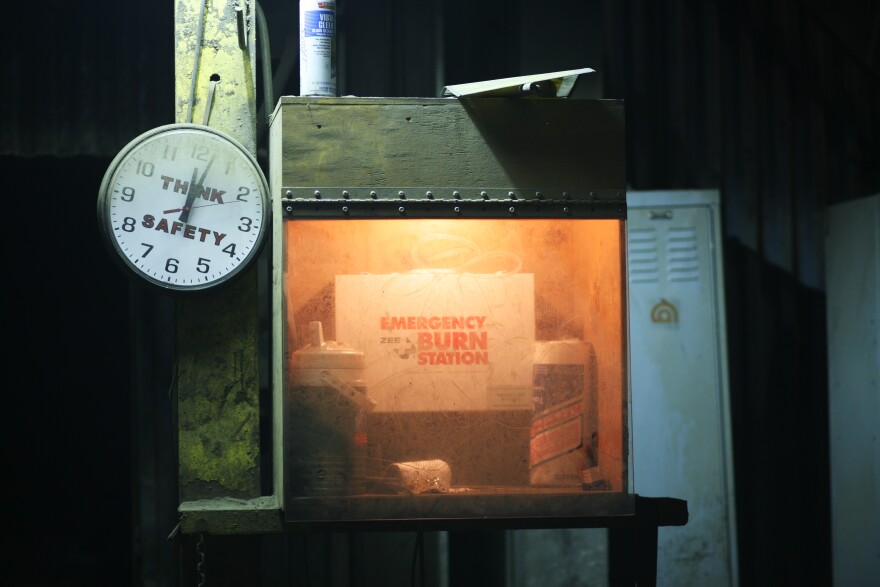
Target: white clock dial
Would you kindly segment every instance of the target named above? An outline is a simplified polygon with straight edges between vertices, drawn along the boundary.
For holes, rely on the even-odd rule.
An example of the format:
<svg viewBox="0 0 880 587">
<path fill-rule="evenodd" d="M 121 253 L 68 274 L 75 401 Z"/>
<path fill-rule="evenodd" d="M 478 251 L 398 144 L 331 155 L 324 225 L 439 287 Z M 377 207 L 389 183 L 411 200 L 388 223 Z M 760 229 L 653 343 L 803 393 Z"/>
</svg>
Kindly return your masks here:
<svg viewBox="0 0 880 587">
<path fill-rule="evenodd" d="M 175 124 L 155 129 L 138 137 L 119 153 L 106 173 L 99 193 L 98 216 L 105 241 L 127 270 L 152 285 L 173 292 L 202 291 L 226 282 L 236 275 L 256 257 L 270 227 L 269 217 L 271 212 L 266 179 L 253 156 L 232 138 L 209 127 L 187 124 Z"/>
</svg>

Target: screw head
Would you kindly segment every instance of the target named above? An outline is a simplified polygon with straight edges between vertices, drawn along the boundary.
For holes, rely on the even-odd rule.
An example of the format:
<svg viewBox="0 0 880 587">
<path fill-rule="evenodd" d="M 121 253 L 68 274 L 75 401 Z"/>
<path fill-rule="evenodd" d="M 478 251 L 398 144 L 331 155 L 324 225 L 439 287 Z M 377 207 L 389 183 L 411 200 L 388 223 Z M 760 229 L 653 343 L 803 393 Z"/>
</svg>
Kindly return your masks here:
<svg viewBox="0 0 880 587">
<path fill-rule="evenodd" d="M 401 205 L 398 209 L 398 210 L 400 214 L 404 214 L 405 212 L 405 208 L 402 206 Z"/>
<path fill-rule="evenodd" d="M 321 196 L 321 192 L 319 190 L 315 190 L 314 194 L 316 198 L 320 198 Z"/>
<path fill-rule="evenodd" d="M 342 211 L 344 214 L 348 214 L 349 210 L 348 206 L 344 206 L 342 207 Z"/>
<path fill-rule="evenodd" d="M 459 206 L 455 206 L 454 208 L 454 212 L 457 214 L 459 214 L 461 210 Z"/>
<path fill-rule="evenodd" d="M 293 194 L 292 190 L 286 190 L 285 195 L 289 198 L 290 196 L 291 198 Z"/>
<path fill-rule="evenodd" d="M 511 214 L 515 213 L 515 209 L 512 205 L 510 208 L 509 206 L 509 211 Z"/>
</svg>

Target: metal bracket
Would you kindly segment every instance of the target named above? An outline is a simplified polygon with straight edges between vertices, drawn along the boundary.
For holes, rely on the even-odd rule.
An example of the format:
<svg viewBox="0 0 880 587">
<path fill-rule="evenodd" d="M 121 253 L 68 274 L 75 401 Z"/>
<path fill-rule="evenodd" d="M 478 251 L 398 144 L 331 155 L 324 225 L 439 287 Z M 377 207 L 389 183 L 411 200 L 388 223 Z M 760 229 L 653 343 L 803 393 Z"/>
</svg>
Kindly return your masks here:
<svg viewBox="0 0 880 587">
<path fill-rule="evenodd" d="M 626 218 L 625 190 L 546 189 L 492 188 L 436 188 L 414 187 L 397 188 L 381 187 L 364 188 L 320 187 L 282 187 L 281 205 L 284 219 L 319 218 L 369 217 L 452 218 L 462 217 L 481 218 L 508 218 L 512 217 L 533 218 Z"/>
</svg>

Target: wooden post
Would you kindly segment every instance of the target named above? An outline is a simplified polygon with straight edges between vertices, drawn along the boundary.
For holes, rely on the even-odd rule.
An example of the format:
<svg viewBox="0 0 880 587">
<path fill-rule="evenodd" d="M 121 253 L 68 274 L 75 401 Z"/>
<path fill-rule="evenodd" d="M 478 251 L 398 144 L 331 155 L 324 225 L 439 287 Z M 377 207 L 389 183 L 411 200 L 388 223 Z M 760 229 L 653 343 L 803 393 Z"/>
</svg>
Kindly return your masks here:
<svg viewBox="0 0 880 587">
<path fill-rule="evenodd" d="M 179 484 L 181 502 L 227 498 L 250 499 L 260 496 L 260 441 L 257 272 L 255 266 L 228 288 L 213 294 L 179 300 L 176 326 L 177 348 L 176 378 L 178 403 Z M 211 82 L 217 80 L 208 125 L 232 136 L 253 153 L 256 149 L 256 120 L 254 2 L 239 1 L 245 11 L 247 46 L 243 49 L 240 45 L 235 3 L 224 0 L 175 0 L 175 105 L 177 122 L 203 123 Z M 194 69 L 196 76 L 190 121 L 190 95 Z M 198 40 L 200 28 L 203 36 L 199 47 Z"/>
</svg>

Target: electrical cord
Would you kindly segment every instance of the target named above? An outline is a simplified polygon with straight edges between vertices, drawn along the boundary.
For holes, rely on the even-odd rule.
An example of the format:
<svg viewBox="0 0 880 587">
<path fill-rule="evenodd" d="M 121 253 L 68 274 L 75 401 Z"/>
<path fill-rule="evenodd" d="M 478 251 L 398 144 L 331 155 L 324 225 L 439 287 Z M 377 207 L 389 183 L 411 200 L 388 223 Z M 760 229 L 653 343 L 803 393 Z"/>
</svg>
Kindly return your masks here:
<svg viewBox="0 0 880 587">
<path fill-rule="evenodd" d="M 268 121 L 274 108 L 274 98 L 273 75 L 271 69 L 271 57 L 270 42 L 266 17 L 261 5 L 259 2 L 255 2 L 256 10 L 256 32 L 259 38 L 258 43 L 259 48 L 263 82 L 264 116 L 263 124 L 268 124 Z"/>
<path fill-rule="evenodd" d="M 195 93 L 195 89 L 203 39 L 203 33 L 204 17 L 206 0 L 203 0 L 200 4 L 200 11 L 197 25 L 195 53 L 189 96 L 187 122 L 192 124 L 193 118 L 193 105 Z"/>
<path fill-rule="evenodd" d="M 469 267 L 484 264 L 487 259 L 504 259 L 512 261 L 512 268 L 505 270 L 498 270 L 496 274 L 511 274 L 518 273 L 522 268 L 522 260 L 515 254 L 503 251 L 495 251 L 483 252 L 479 245 L 470 239 L 456 235 L 441 233 L 434 233 L 421 236 L 411 245 L 410 255 L 415 267 L 426 269 L 443 265 L 452 265 L 447 268 L 454 273 L 466 273 Z"/>
</svg>

